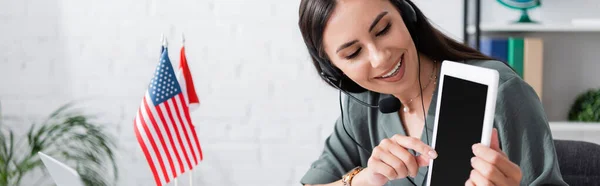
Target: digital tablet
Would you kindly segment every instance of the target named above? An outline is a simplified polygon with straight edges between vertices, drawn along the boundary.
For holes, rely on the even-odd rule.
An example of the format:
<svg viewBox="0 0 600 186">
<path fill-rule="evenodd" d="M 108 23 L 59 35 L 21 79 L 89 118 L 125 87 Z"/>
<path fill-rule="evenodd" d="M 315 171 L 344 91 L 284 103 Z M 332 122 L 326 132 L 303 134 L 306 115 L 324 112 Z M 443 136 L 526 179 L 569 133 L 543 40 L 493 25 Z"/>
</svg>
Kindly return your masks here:
<svg viewBox="0 0 600 186">
<path fill-rule="evenodd" d="M 472 168 L 470 160 L 474 155 L 472 151 L 472 144 L 481 143 L 489 147 L 491 139 L 495 109 L 499 75 L 496 70 L 450 61 L 444 61 L 442 64 L 439 80 L 433 135 L 432 140 L 432 146 L 439 155 L 435 160 L 430 161 L 427 179 L 427 186 L 452 185 L 463 185 L 469 178 Z"/>
</svg>

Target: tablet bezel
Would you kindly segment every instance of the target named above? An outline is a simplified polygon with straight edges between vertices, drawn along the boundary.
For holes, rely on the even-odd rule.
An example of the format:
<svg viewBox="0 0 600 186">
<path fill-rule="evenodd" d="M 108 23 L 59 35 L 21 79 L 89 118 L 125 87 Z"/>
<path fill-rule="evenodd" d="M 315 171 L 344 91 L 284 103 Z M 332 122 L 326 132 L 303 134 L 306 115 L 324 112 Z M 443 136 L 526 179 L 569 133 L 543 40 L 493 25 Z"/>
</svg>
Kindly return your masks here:
<svg viewBox="0 0 600 186">
<path fill-rule="evenodd" d="M 481 67 L 447 60 L 442 62 L 441 71 L 439 77 L 437 100 L 435 115 L 434 127 L 431 147 L 435 149 L 437 133 L 441 99 L 445 75 L 482 84 L 487 85 L 488 89 L 487 90 L 486 102 L 483 125 L 481 136 L 481 143 L 489 147 L 490 145 L 493 123 L 495 112 L 496 101 L 499 77 L 499 74 L 497 70 Z M 430 186 L 432 171 L 435 160 L 431 160 L 429 164 L 426 186 Z"/>
</svg>

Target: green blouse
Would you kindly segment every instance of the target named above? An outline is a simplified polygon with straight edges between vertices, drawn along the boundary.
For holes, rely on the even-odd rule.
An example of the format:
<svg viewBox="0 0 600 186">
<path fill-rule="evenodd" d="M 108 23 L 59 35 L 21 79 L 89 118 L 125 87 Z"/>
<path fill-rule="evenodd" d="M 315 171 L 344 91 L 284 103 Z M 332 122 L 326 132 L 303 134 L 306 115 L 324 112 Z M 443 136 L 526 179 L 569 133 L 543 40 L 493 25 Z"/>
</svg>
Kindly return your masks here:
<svg viewBox="0 0 600 186">
<path fill-rule="evenodd" d="M 473 60 L 466 63 L 473 65 L 497 70 L 499 74 L 499 83 L 495 116 L 494 121 L 494 127 L 498 129 L 500 145 L 511 161 L 519 165 L 523 174 L 521 185 L 567 185 L 563 180 L 559 169 L 553 140 L 546 116 L 539 98 L 533 89 L 506 65 L 498 61 L 485 61 Z M 333 132 L 325 141 L 323 152 L 312 164 L 301 180 L 301 184 L 322 184 L 329 183 L 339 180 L 346 173 L 356 166 L 367 166 L 369 154 L 356 145 L 343 129 L 340 117 L 335 124 Z M 375 109 L 370 109 L 352 100 L 345 99 L 344 117 L 344 123 L 349 134 L 362 146 L 370 151 L 383 139 L 391 137 L 395 134 L 406 135 L 405 130 L 397 113 L 384 114 Z M 426 123 L 429 140 L 426 140 L 426 132 L 422 134 L 421 139 L 424 143 L 431 142 L 432 138 L 436 104 L 437 86 L 428 111 Z M 353 95 L 366 102 L 376 103 L 385 97 L 373 92 L 368 92 Z M 418 176 L 413 180 L 419 185 L 425 185 L 426 174 L 428 167 L 420 167 Z M 406 179 L 389 181 L 386 185 L 409 186 L 413 185 Z"/>
</svg>

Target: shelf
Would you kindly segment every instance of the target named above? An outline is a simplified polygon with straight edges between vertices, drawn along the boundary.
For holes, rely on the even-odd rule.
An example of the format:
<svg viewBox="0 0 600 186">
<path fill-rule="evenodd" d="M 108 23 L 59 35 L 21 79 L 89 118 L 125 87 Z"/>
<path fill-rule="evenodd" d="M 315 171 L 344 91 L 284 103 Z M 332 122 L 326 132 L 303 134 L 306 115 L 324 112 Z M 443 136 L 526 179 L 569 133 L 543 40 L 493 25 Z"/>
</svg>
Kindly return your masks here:
<svg viewBox="0 0 600 186">
<path fill-rule="evenodd" d="M 592 122 L 579 122 L 559 121 L 555 121 L 553 122 L 549 122 L 551 130 L 556 131 L 588 131 L 593 132 L 595 131 L 600 132 L 600 123 Z"/>
<path fill-rule="evenodd" d="M 494 24 L 490 24 L 482 23 L 480 26 L 480 30 L 482 33 L 487 32 L 596 32 L 600 33 L 600 24 L 572 24 L 568 23 L 558 24 L 504 24 L 500 23 Z M 470 25 L 467 30 L 469 34 L 475 34 L 475 29 L 474 25 Z"/>
</svg>

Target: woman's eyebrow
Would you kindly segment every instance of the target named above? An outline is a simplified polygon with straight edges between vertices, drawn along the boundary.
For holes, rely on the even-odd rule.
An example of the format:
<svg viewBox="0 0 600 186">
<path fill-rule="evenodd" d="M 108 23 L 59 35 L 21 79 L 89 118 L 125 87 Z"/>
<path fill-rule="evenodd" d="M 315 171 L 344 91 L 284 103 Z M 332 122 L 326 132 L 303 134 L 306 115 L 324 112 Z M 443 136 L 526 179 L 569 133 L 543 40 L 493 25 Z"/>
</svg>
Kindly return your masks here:
<svg viewBox="0 0 600 186">
<path fill-rule="evenodd" d="M 385 11 L 381 13 L 380 13 L 374 20 L 371 25 L 369 29 L 369 32 L 372 31 L 372 30 L 376 25 L 383 17 L 384 16 L 389 12 Z"/>
<path fill-rule="evenodd" d="M 357 42 L 358 42 L 358 40 L 354 40 L 349 42 L 348 42 L 341 45 L 336 51 L 336 53 L 337 53 L 341 50 L 350 46 Z"/>
<path fill-rule="evenodd" d="M 372 29 L 377 25 L 377 23 L 389 12 L 385 11 L 377 15 L 377 16 L 372 23 L 369 28 L 369 32 L 373 30 Z M 336 51 L 337 54 L 340 50 L 341 50 L 348 47 L 357 42 L 358 42 L 358 40 L 354 40 L 349 42 L 348 42 L 341 45 Z"/>
</svg>

